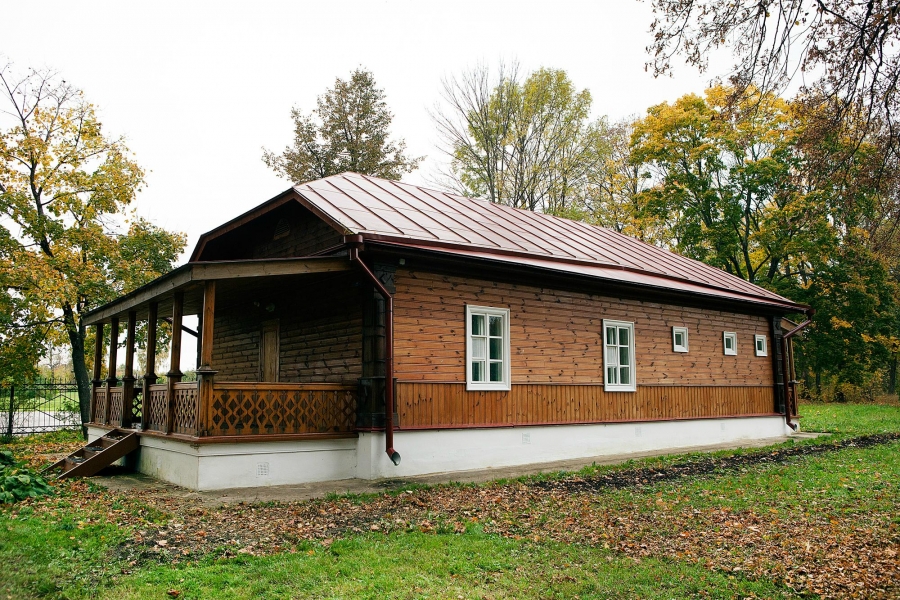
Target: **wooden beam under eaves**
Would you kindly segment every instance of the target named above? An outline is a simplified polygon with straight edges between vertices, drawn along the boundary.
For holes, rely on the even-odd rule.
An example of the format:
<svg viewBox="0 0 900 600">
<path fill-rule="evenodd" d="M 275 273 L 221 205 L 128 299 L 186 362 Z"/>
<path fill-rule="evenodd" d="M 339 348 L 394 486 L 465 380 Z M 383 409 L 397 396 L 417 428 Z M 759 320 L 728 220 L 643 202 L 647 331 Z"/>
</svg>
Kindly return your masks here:
<svg viewBox="0 0 900 600">
<path fill-rule="evenodd" d="M 183 290 L 194 282 L 263 277 L 285 276 L 347 271 L 351 270 L 352 265 L 346 257 L 310 257 L 302 258 L 271 259 L 188 263 L 126 295 L 86 314 L 84 318 L 85 325 L 90 325 L 108 322 L 110 318 L 121 315 L 144 306 L 151 301 L 156 301 L 169 297 L 177 290 Z"/>
</svg>

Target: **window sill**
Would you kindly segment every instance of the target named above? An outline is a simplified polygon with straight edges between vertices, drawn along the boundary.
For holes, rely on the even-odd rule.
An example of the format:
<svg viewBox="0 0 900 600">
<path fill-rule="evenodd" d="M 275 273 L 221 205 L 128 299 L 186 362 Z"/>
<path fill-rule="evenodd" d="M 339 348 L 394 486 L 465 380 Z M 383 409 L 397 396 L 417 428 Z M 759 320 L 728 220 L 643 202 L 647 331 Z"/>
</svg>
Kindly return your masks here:
<svg viewBox="0 0 900 600">
<path fill-rule="evenodd" d="M 466 389 L 468 391 L 510 391 L 511 387 L 509 383 L 479 383 L 467 382 Z"/>
<path fill-rule="evenodd" d="M 630 386 L 608 385 L 604 385 L 604 392 L 636 392 L 636 386 Z"/>
</svg>

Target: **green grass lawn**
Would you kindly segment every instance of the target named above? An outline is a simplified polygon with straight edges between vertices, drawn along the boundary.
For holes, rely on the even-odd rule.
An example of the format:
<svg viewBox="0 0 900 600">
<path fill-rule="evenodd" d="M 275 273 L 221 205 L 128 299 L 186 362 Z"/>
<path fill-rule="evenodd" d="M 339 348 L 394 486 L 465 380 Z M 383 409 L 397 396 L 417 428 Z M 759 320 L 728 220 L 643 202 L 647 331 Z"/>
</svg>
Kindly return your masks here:
<svg viewBox="0 0 900 600">
<path fill-rule="evenodd" d="M 862 597 L 896 597 L 896 560 L 890 553 L 900 549 L 900 442 L 791 455 L 779 451 L 833 443 L 831 439 L 876 432 L 900 432 L 900 406 L 830 404 L 801 406 L 804 429 L 836 432 L 840 435 L 768 449 L 640 460 L 613 467 L 588 469 L 575 476 L 558 476 L 476 486 L 440 486 L 399 494 L 334 498 L 306 503 L 223 507 L 194 516 L 195 507 L 107 492 L 83 481 L 59 485 L 57 497 L 0 509 L 0 598 L 406 598 L 795 598 L 797 589 L 814 598 L 819 589 L 839 594 L 862 584 Z M 334 521 L 337 511 L 356 514 L 339 536 L 305 538 L 294 530 L 299 513 Z M 755 454 L 768 460 L 675 479 L 654 481 L 654 470 L 688 464 L 725 465 L 729 457 Z M 219 541 L 191 546 L 153 544 L 163 527 L 193 541 L 223 526 L 231 526 Z M 636 473 L 643 479 L 622 488 L 581 489 L 577 486 L 605 475 Z M 40 438 L 11 445 L 16 453 L 34 462 Z M 53 444 L 74 443 L 57 437 Z M 280 552 L 270 549 L 279 539 Z"/>
<path fill-rule="evenodd" d="M 898 431 L 900 419 L 900 405 L 821 403 L 803 403 L 799 408 L 801 427 L 802 431 L 825 432 L 859 435 Z"/>
<path fill-rule="evenodd" d="M 185 598 L 249 599 L 254 598 L 574 598 L 686 598 L 704 595 L 715 598 L 750 597 L 785 597 L 785 592 L 773 584 L 736 578 L 683 562 L 655 559 L 636 560 L 580 545 L 517 541 L 480 533 L 458 535 L 406 533 L 387 535 L 362 535 L 335 542 L 328 547 L 314 546 L 299 548 L 297 552 L 258 558 L 208 559 L 195 565 L 176 568 L 159 566 L 143 571 L 106 593 L 108 599 L 164 598 L 167 591 L 176 590 Z"/>
</svg>

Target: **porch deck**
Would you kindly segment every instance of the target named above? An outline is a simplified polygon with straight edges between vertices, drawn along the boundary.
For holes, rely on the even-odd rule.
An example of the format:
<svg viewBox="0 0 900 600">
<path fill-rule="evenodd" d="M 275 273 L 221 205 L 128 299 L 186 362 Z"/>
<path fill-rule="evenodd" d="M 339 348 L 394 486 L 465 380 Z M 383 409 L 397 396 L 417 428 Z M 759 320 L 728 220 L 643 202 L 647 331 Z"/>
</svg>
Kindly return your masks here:
<svg viewBox="0 0 900 600">
<path fill-rule="evenodd" d="M 163 384 L 100 386 L 94 388 L 91 424 L 96 426 L 134 428 L 145 434 L 189 438 L 200 441 L 231 441 L 277 439 L 285 437 L 341 437 L 354 435 L 357 400 L 357 386 L 326 383 L 309 384 L 213 381 L 201 379 L 195 382 L 174 382 Z"/>
</svg>

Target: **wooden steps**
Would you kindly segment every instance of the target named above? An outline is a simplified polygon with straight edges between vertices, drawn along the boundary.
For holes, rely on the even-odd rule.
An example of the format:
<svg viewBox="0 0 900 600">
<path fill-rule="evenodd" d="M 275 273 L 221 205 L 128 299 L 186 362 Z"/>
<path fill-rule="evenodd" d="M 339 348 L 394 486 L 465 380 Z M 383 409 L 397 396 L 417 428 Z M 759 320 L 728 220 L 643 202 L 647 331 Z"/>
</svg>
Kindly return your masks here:
<svg viewBox="0 0 900 600">
<path fill-rule="evenodd" d="M 73 477 L 88 477 L 96 474 L 101 470 L 139 447 L 139 436 L 137 432 L 121 429 L 113 429 L 103 436 L 81 448 L 44 470 L 45 473 L 58 472 L 57 480 Z"/>
</svg>

